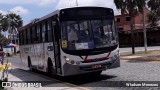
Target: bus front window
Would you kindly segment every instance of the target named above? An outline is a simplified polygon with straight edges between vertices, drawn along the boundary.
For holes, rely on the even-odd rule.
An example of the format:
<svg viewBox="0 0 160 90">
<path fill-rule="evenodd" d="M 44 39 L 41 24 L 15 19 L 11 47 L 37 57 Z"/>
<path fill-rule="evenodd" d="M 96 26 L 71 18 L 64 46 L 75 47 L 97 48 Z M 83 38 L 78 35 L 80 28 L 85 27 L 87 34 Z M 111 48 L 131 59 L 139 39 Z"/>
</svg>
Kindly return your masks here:
<svg viewBox="0 0 160 90">
<path fill-rule="evenodd" d="M 115 28 L 113 23 L 115 23 L 113 21 L 109 20 L 95 20 L 91 21 L 91 23 L 93 31 L 94 39 L 95 43 L 95 47 L 98 48 L 107 47 L 114 43 L 115 43 Z"/>
<path fill-rule="evenodd" d="M 87 21 L 67 21 L 62 23 L 61 40 L 62 38 L 62 47 L 63 49 L 72 50 L 80 50 L 87 49 L 102 48 L 110 46 L 115 39 L 115 34 L 114 30 L 115 28 L 113 24 L 113 21 L 105 20 L 89 20 Z"/>
<path fill-rule="evenodd" d="M 61 35 L 62 43 L 62 48 L 64 49 L 73 50 L 88 49 L 93 47 L 88 47 L 88 44 L 92 42 L 93 45 L 93 41 L 92 41 L 90 36 L 92 36 L 89 33 L 89 22 L 87 21 L 83 21 L 79 22 L 75 21 L 66 21 L 68 22 L 64 22 L 62 25 L 62 33 L 61 31 L 62 35 L 61 33 L 62 37 Z"/>
</svg>

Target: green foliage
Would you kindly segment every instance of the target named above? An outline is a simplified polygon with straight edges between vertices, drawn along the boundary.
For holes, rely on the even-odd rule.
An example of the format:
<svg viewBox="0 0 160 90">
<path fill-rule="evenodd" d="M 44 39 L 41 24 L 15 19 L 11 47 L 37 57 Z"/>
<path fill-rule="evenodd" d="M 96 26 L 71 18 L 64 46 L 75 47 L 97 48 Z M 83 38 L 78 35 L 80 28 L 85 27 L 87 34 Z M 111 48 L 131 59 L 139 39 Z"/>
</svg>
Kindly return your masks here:
<svg viewBox="0 0 160 90">
<path fill-rule="evenodd" d="M 0 46 L 4 46 L 8 44 L 9 44 L 9 40 L 3 35 L 0 33 Z"/>
<path fill-rule="evenodd" d="M 6 15 L 4 15 L 0 14 L 0 31 L 7 31 L 11 34 L 15 34 L 13 33 L 16 32 L 16 29 L 22 26 L 23 22 L 22 18 L 18 15 L 14 13 L 10 13 Z"/>
<path fill-rule="evenodd" d="M 143 6 L 144 8 L 146 4 L 146 0 L 114 0 L 114 2 L 116 6 L 117 9 L 121 10 L 122 15 L 123 14 L 127 13 L 128 14 L 132 17 L 133 17 L 139 12 L 141 12 L 142 14 L 143 10 Z"/>
<path fill-rule="evenodd" d="M 149 22 L 151 23 L 147 26 L 150 27 L 151 27 L 152 31 L 153 30 L 157 29 L 158 23 L 158 22 L 160 19 L 160 18 L 154 10 L 152 12 L 151 10 L 149 14 L 148 15 L 148 22 Z"/>
<path fill-rule="evenodd" d="M 149 27 L 151 27 L 153 31 L 154 30 L 156 29 L 158 25 L 157 21 L 159 21 L 160 20 L 160 16 L 159 13 L 160 15 L 159 9 L 160 11 L 160 0 L 149 0 L 147 4 L 148 6 L 151 10 L 149 14 L 148 15 L 148 21 L 150 22 Z"/>
<path fill-rule="evenodd" d="M 4 31 L 7 30 L 8 22 L 7 23 L 7 19 L 4 14 L 3 16 L 0 12 L 0 31 Z"/>
<path fill-rule="evenodd" d="M 149 0 L 147 4 L 150 9 L 153 10 L 157 12 L 160 7 L 160 0 Z"/>
<path fill-rule="evenodd" d="M 9 13 L 11 14 L 7 14 L 6 17 L 8 19 L 9 25 L 10 26 L 8 31 L 10 32 L 8 33 L 14 34 L 15 31 L 16 33 L 16 29 L 22 26 L 23 22 L 21 17 L 20 16 L 13 13 Z"/>
</svg>

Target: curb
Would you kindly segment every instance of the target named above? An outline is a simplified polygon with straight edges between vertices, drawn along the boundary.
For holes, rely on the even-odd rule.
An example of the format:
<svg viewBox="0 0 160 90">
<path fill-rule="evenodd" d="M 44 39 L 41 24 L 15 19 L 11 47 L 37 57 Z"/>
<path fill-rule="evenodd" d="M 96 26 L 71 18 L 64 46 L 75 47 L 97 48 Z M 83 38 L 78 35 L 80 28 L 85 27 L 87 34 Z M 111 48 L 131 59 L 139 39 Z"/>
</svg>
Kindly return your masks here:
<svg viewBox="0 0 160 90">
<path fill-rule="evenodd" d="M 24 71 L 26 72 L 36 75 L 40 76 L 41 77 L 45 78 L 56 81 L 62 82 L 63 84 L 68 86 L 68 89 L 67 90 L 71 88 L 75 88 L 73 90 L 75 89 L 80 90 L 91 90 L 88 88 L 84 87 L 73 84 L 66 82 L 64 82 L 60 80 L 49 77 L 42 75 L 38 73 L 28 71 Z M 25 70 L 21 69 L 15 66 L 12 66 L 12 68 L 18 68 L 18 69 L 23 71 Z M 62 90 L 66 90 L 64 89 L 59 89 Z"/>
<path fill-rule="evenodd" d="M 136 60 L 149 62 L 155 61 L 160 62 L 160 60 L 156 60 L 151 58 L 150 59 L 146 58 L 147 59 L 141 58 L 120 58 L 120 60 Z"/>
</svg>

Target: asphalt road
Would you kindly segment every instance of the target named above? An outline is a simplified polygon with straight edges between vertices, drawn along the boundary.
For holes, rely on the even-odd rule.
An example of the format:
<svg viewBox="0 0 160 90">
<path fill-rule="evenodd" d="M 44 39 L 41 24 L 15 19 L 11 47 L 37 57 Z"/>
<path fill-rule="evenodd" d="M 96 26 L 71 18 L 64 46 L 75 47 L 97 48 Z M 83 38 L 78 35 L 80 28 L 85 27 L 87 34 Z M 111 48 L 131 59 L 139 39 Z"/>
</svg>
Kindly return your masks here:
<svg viewBox="0 0 160 90">
<path fill-rule="evenodd" d="M 92 90 L 160 90 L 160 82 L 155 82 L 153 83 L 158 83 L 159 87 L 108 87 L 106 83 L 108 83 L 116 81 L 136 81 L 160 81 L 160 62 L 153 62 L 137 61 L 131 60 L 133 61 L 127 61 L 121 60 L 121 67 L 114 69 L 112 69 L 105 71 L 104 70 L 100 76 L 85 75 L 81 75 L 66 77 L 55 77 L 54 79 L 60 80 L 60 81 L 69 83 L 74 84 L 74 85 L 88 88 Z M 16 58 L 8 58 L 9 61 L 13 63 L 11 64 L 17 67 L 22 68 L 23 65 L 18 63 L 20 61 L 18 57 L 14 57 Z M 41 74 L 45 76 L 45 74 L 40 72 L 36 72 L 36 73 Z M 28 72 L 27 68 L 24 68 L 23 66 L 24 71 L 26 71 Z"/>
</svg>

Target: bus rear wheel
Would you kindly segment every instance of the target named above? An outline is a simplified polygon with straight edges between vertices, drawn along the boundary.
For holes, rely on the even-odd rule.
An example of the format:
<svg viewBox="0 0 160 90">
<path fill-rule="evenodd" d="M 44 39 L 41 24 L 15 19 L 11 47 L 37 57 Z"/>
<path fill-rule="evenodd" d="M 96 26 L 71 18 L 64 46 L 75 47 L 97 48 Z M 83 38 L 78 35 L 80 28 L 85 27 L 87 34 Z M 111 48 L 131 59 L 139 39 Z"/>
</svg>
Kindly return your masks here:
<svg viewBox="0 0 160 90">
<path fill-rule="evenodd" d="M 51 77 L 55 76 L 55 71 L 53 67 L 53 65 L 50 59 L 48 62 L 48 76 Z"/>
<path fill-rule="evenodd" d="M 28 57 L 28 66 L 30 71 L 33 71 L 33 67 L 30 59 Z"/>
<path fill-rule="evenodd" d="M 102 73 L 102 69 L 101 71 L 97 71 L 89 73 L 89 76 L 98 76 Z"/>
<path fill-rule="evenodd" d="M 93 72 L 93 74 L 97 76 L 101 74 L 102 72 L 102 70 L 100 71 Z"/>
</svg>

